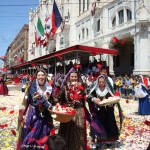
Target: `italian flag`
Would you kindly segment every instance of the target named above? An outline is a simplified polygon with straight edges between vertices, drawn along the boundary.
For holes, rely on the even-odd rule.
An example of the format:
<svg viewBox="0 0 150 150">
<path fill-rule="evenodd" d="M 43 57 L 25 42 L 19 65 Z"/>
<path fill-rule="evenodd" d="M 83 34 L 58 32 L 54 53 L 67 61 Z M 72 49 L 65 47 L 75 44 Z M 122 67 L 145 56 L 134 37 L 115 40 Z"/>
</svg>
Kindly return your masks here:
<svg viewBox="0 0 150 150">
<path fill-rule="evenodd" d="M 36 32 L 35 37 L 35 41 L 37 47 L 43 40 L 44 36 L 44 27 L 43 26 L 40 18 L 38 18 Z"/>
</svg>

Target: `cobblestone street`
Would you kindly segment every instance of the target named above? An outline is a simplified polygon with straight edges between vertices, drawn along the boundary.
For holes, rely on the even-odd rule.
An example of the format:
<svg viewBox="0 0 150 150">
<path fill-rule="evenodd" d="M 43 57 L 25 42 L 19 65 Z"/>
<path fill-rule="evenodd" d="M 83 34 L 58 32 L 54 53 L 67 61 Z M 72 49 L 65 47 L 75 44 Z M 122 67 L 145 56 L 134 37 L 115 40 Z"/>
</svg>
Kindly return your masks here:
<svg viewBox="0 0 150 150">
<path fill-rule="evenodd" d="M 138 101 L 128 100 L 122 99 L 121 101 L 121 105 L 123 109 L 125 117 L 123 125 L 123 128 L 121 132 L 120 139 L 117 144 L 117 147 L 115 144 L 108 147 L 108 145 L 102 144 L 104 145 L 99 145 L 100 149 L 107 149 L 134 150 L 145 150 L 149 143 L 150 139 L 150 126 L 146 125 L 146 121 L 150 121 L 150 116 L 143 116 L 137 115 L 138 103 Z M 21 109 L 21 103 L 24 95 L 25 94 L 21 92 L 21 85 L 10 85 L 9 88 L 9 95 L 7 96 L 0 96 L 0 149 L 3 150 L 15 150 L 16 141 L 17 137 L 17 121 L 19 110 L 20 107 Z M 118 119 L 118 113 L 116 108 L 116 116 Z M 88 141 L 90 144 L 90 138 L 88 135 Z M 58 126 L 58 122 L 55 122 L 55 125 Z M 89 132 L 89 128 L 87 131 Z"/>
</svg>

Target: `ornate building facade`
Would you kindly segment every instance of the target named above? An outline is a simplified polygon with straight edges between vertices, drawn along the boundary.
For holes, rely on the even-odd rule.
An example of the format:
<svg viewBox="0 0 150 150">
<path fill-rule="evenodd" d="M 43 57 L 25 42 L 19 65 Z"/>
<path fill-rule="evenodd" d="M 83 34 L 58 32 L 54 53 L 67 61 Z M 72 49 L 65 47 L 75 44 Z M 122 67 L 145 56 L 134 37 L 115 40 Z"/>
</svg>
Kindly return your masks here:
<svg viewBox="0 0 150 150">
<path fill-rule="evenodd" d="M 106 55 L 102 55 L 101 58 L 107 62 L 109 69 L 110 74 L 150 74 L 150 56 L 149 51 L 150 33 L 150 1 L 148 0 L 133 1 L 129 0 L 125 1 L 119 0 L 112 0 L 108 1 L 104 0 L 99 1 L 83 0 L 57 0 L 56 2 L 63 18 L 65 22 L 63 32 L 59 29 L 57 33 L 53 39 L 49 39 L 48 45 L 45 47 L 35 47 L 34 36 L 36 23 L 39 16 L 44 24 L 44 18 L 47 11 L 51 16 L 52 10 L 52 5 L 53 1 L 49 0 L 40 0 L 39 5 L 36 10 L 31 10 L 29 14 L 29 60 L 54 52 L 65 48 L 71 46 L 78 44 L 98 47 L 116 49 L 120 52 L 117 56 Z M 97 60 L 101 57 L 97 55 Z M 115 41 L 113 40 L 115 37 Z"/>
</svg>

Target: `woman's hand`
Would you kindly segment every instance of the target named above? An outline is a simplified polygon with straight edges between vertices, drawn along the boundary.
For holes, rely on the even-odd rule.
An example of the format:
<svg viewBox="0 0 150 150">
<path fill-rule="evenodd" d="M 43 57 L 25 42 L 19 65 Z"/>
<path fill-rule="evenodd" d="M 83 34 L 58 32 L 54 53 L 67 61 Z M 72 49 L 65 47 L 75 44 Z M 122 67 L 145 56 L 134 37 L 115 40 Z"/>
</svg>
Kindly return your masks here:
<svg viewBox="0 0 150 150">
<path fill-rule="evenodd" d="M 95 104 L 99 104 L 100 103 L 100 99 L 99 98 L 95 98 L 94 96 L 93 101 Z"/>
</svg>

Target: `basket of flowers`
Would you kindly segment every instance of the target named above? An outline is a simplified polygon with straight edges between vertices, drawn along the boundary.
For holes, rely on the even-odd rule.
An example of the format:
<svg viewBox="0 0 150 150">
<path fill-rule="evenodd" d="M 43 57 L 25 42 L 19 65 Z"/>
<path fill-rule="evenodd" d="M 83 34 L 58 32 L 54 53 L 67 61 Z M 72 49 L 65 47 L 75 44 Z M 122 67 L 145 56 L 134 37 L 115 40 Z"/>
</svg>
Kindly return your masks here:
<svg viewBox="0 0 150 150">
<path fill-rule="evenodd" d="M 110 97 L 107 99 L 103 99 L 105 100 L 100 101 L 99 106 L 107 106 L 115 104 L 119 102 L 120 101 L 120 97 L 118 96 L 113 96 L 115 97 Z"/>
<path fill-rule="evenodd" d="M 57 121 L 61 122 L 65 122 L 63 123 L 71 121 L 76 114 L 76 110 L 75 109 L 71 107 L 61 106 L 60 104 L 56 104 L 53 108 L 53 110 L 51 112 L 52 118 Z"/>
</svg>

